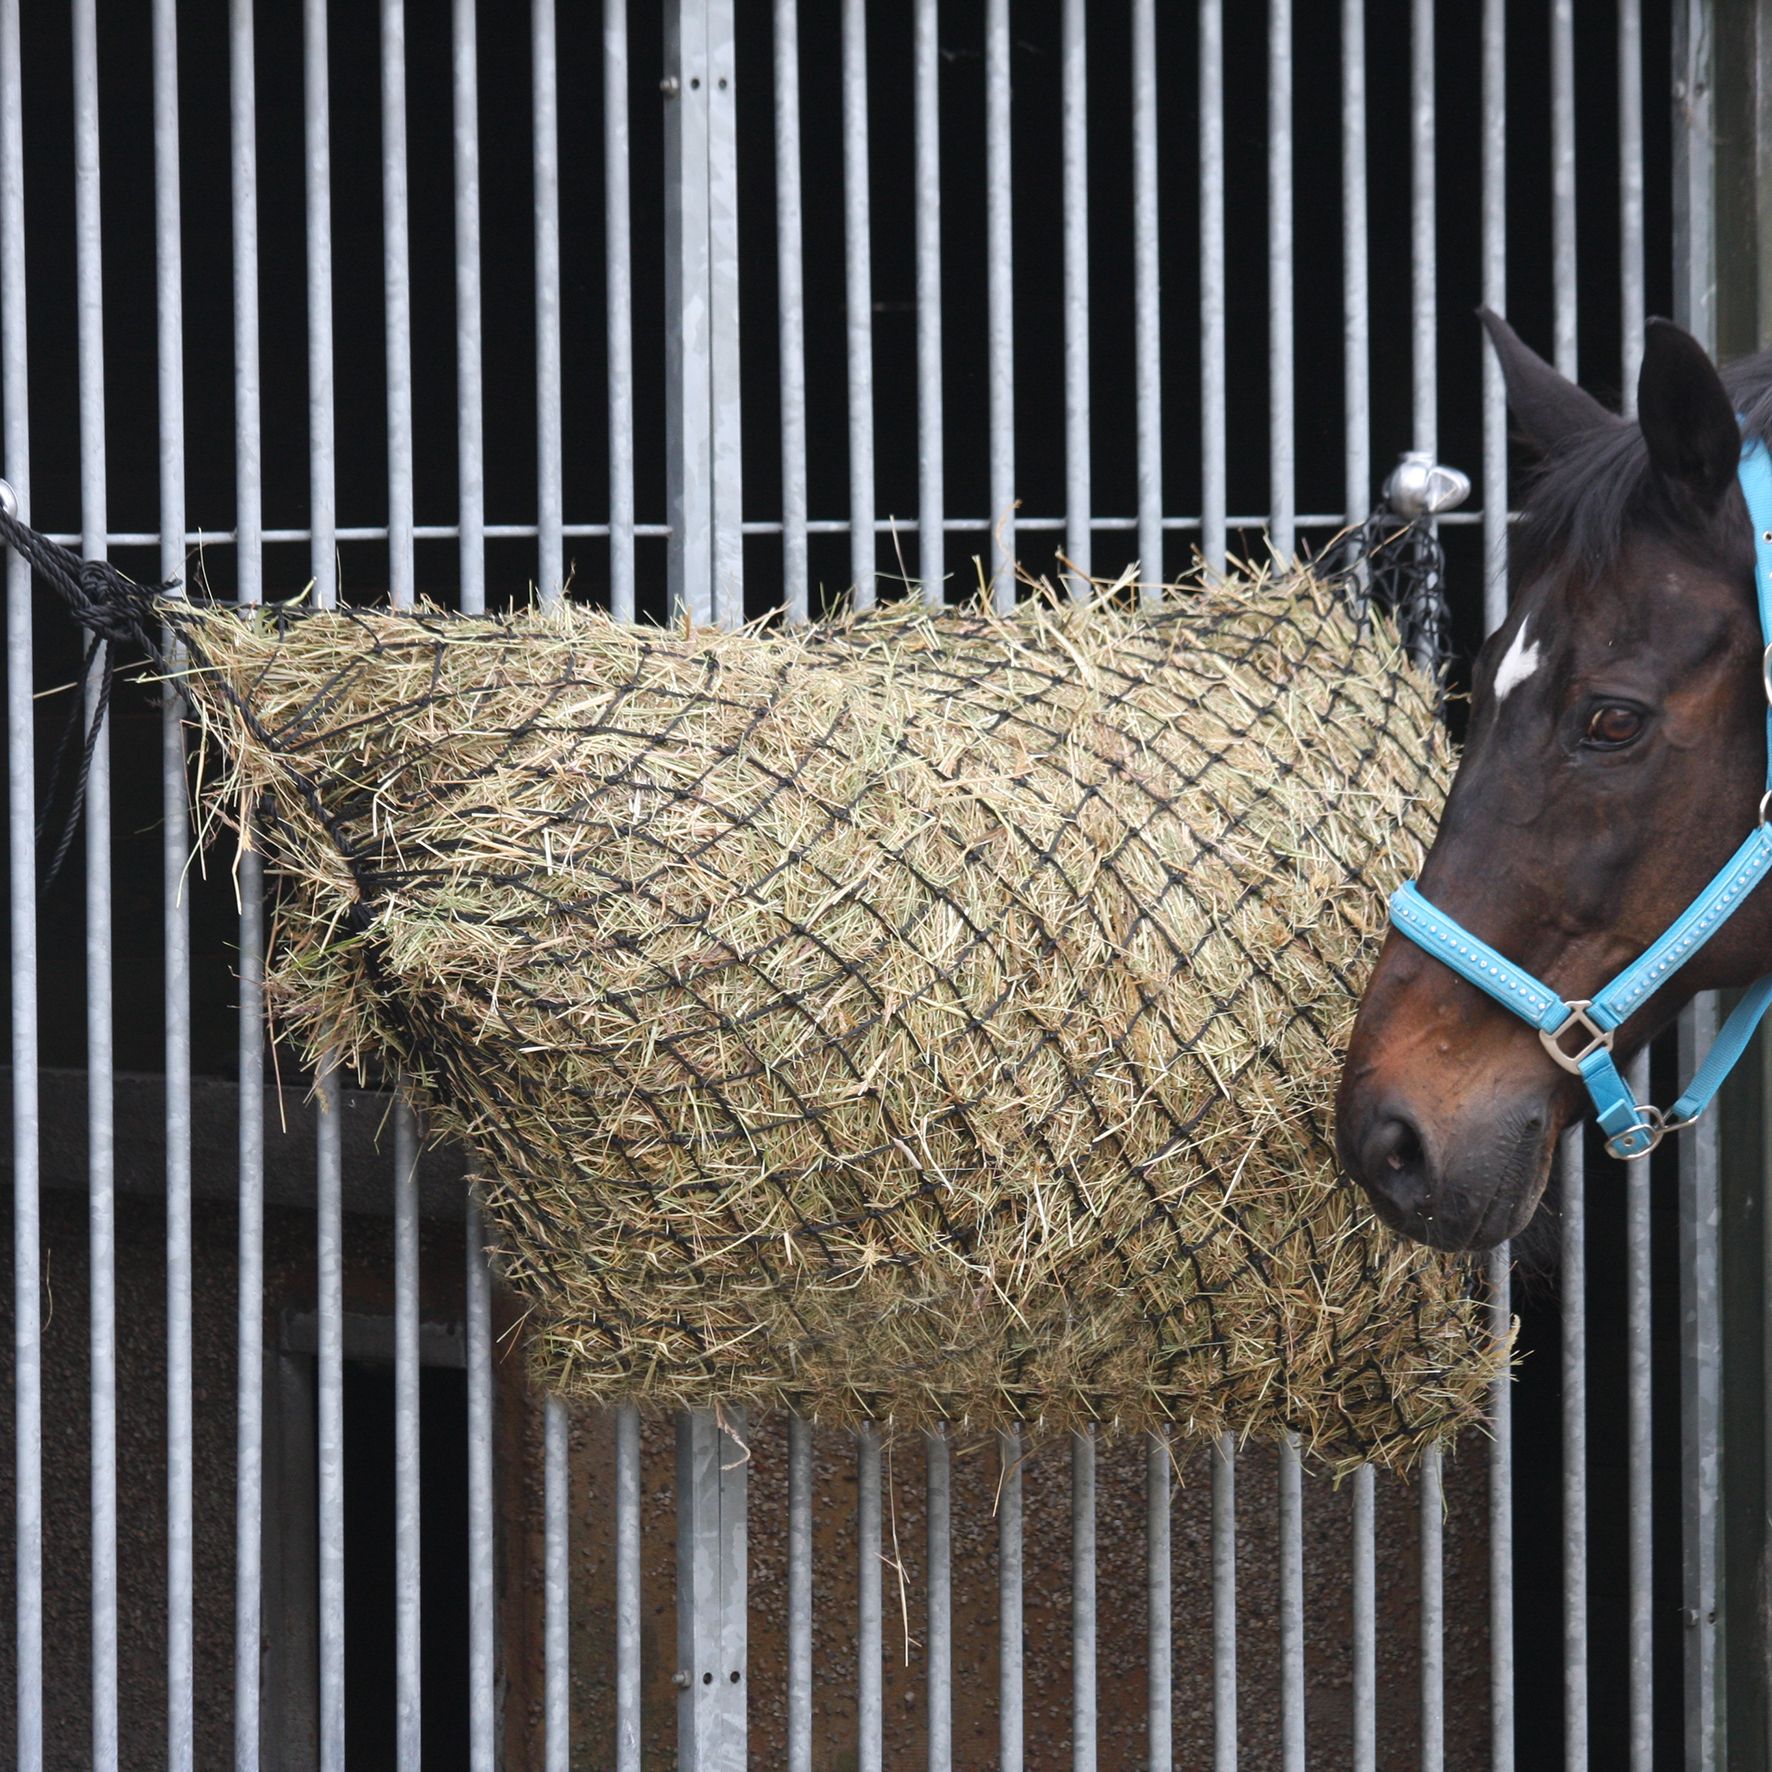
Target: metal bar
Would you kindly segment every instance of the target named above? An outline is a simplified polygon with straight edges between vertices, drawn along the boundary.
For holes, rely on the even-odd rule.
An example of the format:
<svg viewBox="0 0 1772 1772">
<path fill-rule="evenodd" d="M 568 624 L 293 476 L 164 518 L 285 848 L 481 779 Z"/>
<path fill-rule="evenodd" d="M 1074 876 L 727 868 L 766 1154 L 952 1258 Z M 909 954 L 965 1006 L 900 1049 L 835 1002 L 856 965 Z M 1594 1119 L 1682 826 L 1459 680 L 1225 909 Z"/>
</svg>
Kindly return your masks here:
<svg viewBox="0 0 1772 1772">
<path fill-rule="evenodd" d="M 553 0 L 531 0 L 536 335 L 538 591 L 544 605 L 559 597 L 564 586 L 562 422 L 558 119 L 555 14 Z"/>
<path fill-rule="evenodd" d="M 484 1228 L 478 1204 L 470 1198 L 465 1223 L 465 1345 L 467 1398 L 468 1560 L 468 1640 L 469 1762 L 472 1772 L 493 1772 L 496 1764 L 496 1692 L 494 1554 L 495 1531 L 492 1457 L 493 1419 L 490 1302 L 490 1280 Z"/>
<path fill-rule="evenodd" d="M 1278 1447 L 1279 1618 L 1281 1658 L 1282 1736 L 1282 1765 L 1285 1772 L 1303 1772 L 1305 1761 L 1304 1575 L 1303 1518 L 1300 1460 L 1296 1437 L 1289 1434 Z"/>
<path fill-rule="evenodd" d="M 781 446 L 784 606 L 791 621 L 804 622 L 809 616 L 808 515 L 801 180 L 797 0 L 776 0 L 774 17 L 778 318 L 780 368 Z"/>
<path fill-rule="evenodd" d="M 167 1400 L 167 1757 L 171 1772 L 187 1772 L 194 1765 L 195 1663 L 193 1544 L 193 1387 L 190 1096 L 189 934 L 182 884 L 190 847 L 182 698 L 167 694 L 162 711 L 162 852 L 166 1108 Z M 164 580 L 183 576 L 185 510 L 182 293 L 176 14 L 173 0 L 155 0 L 152 11 L 157 351 L 158 355 L 160 572 Z"/>
<path fill-rule="evenodd" d="M 869 1422 L 857 1428 L 858 1559 L 857 1576 L 858 1611 L 857 1772 L 881 1772 L 883 1751 L 881 1540 L 881 1472 L 878 1430 Z"/>
<path fill-rule="evenodd" d="M 706 0 L 707 175 L 710 425 L 714 618 L 727 629 L 742 625 L 745 613 L 742 532 L 742 454 L 739 342 L 740 301 L 736 91 L 736 30 L 733 0 Z"/>
<path fill-rule="evenodd" d="M 1213 1772 L 1236 1772 L 1238 1755 L 1236 1650 L 1237 1640 L 1235 1476 L 1236 1441 L 1231 1432 L 1220 1433 L 1211 1462 L 1212 1653 L 1214 1726 Z"/>
<path fill-rule="evenodd" d="M 1341 19 L 1343 248 L 1344 438 L 1345 521 L 1351 525 L 1364 520 L 1371 502 L 1370 389 L 1369 313 L 1370 309 L 1364 0 L 1342 0 Z"/>
<path fill-rule="evenodd" d="M 919 481 L 919 577 L 925 602 L 938 606 L 945 597 L 943 399 L 941 301 L 941 214 L 939 93 L 940 50 L 938 0 L 915 0 L 913 39 L 916 282 Z"/>
<path fill-rule="evenodd" d="M 1095 1772 L 1097 1757 L 1096 1447 L 1092 1431 L 1085 1430 L 1071 1434 L 1072 1617 L 1072 1763 L 1074 1772 Z"/>
<path fill-rule="evenodd" d="M 677 1636 L 679 1687 L 678 1763 L 689 1772 L 743 1772 L 746 1765 L 746 1459 L 744 1414 L 729 1407 L 718 1413 L 702 1409 L 679 1415 L 677 1426 Z"/>
<path fill-rule="evenodd" d="M 1683 1550 L 1682 1610 L 1685 1627 L 1685 1766 L 1695 1772 L 1710 1772 L 1720 1761 L 1718 1602 L 1720 1383 L 1720 1301 L 1718 1285 L 1719 1153 L 1714 1121 L 1700 1121 L 1682 1139 L 1680 1153 L 1681 1223 L 1681 1407 Z M 1678 1062 L 1695 1070 L 1714 1040 L 1717 1023 L 1716 996 L 1705 992 L 1679 1018 Z"/>
<path fill-rule="evenodd" d="M 710 468 L 712 429 L 709 366 L 711 350 L 709 302 L 708 133 L 705 27 L 701 8 L 674 0 L 664 10 L 666 302 L 666 384 L 665 397 L 668 543 L 667 578 L 672 613 L 704 625 L 713 620 L 713 497 Z"/>
<path fill-rule="evenodd" d="M 788 1420 L 789 1489 L 788 1543 L 788 1695 L 787 1740 L 788 1772 L 812 1772 L 812 1567 L 813 1545 L 812 1506 L 812 1445 L 810 1424 L 796 1414 Z"/>
<path fill-rule="evenodd" d="M 987 336 L 989 407 L 989 471 L 991 526 L 997 544 L 990 557 L 993 601 L 997 609 L 1013 608 L 1016 596 L 1013 271 L 1011 120 L 1011 45 L 1009 0 L 987 0 L 985 22 L 985 116 L 987 204 Z"/>
<path fill-rule="evenodd" d="M 1165 1432 L 1152 1432 L 1146 1439 L 1147 1685 L 1147 1739 L 1146 1762 L 1149 1772 L 1171 1772 L 1173 1761 L 1173 1629 L 1171 1526 L 1172 1469 L 1169 1441 Z"/>
<path fill-rule="evenodd" d="M 606 314 L 609 450 L 610 610 L 617 620 L 631 621 L 635 612 L 634 385 L 632 355 L 632 299 L 628 88 L 629 70 L 626 0 L 603 0 Z"/>
<path fill-rule="evenodd" d="M 236 1772 L 256 1772 L 260 1755 L 260 1703 L 264 1404 L 263 1261 L 263 1016 L 264 918 L 262 864 L 256 849 L 243 847 L 238 859 L 239 924 L 237 1070 L 241 1086 L 238 1129 L 238 1265 L 235 1630 L 234 1643 L 234 1761 Z M 255 39 L 252 0 L 230 0 L 230 120 L 234 299 L 237 600 L 245 606 L 263 601 L 257 205 Z M 89 783 L 87 799 L 88 844 L 101 827 Z"/>
<path fill-rule="evenodd" d="M 1222 0 L 1199 0 L 1200 221 L 1201 433 L 1202 463 L 1201 553 L 1208 568 L 1220 574 L 1225 569 L 1227 541 L 1226 370 L 1226 274 L 1225 270 L 1223 40 Z"/>
<path fill-rule="evenodd" d="M 39 1214 L 36 888 L 31 569 L 21 556 L 9 550 L 6 562 L 9 887 L 13 1093 L 13 1318 L 14 1360 L 16 1749 L 19 1772 L 43 1772 L 42 1666 L 43 1646 L 42 1566 L 40 1218 Z M 0 422 L 4 435 L 4 474 L 17 492 L 19 520 L 29 522 L 29 452 L 22 109 L 18 0 L 0 0 Z"/>
<path fill-rule="evenodd" d="M 1022 1772 L 1024 1753 L 1023 1675 L 1024 1671 L 1022 1485 L 1022 1449 L 1018 1427 L 998 1431 L 999 1481 L 997 1500 L 999 1584 L 999 1681 L 999 1772 Z"/>
<path fill-rule="evenodd" d="M 1413 0 L 1411 38 L 1411 144 L 1413 448 L 1433 453 L 1437 451 L 1437 290 L 1435 225 L 1436 218 L 1434 13 L 1433 0 Z"/>
<path fill-rule="evenodd" d="M 951 1500 L 950 1454 L 945 1432 L 939 1429 L 924 1434 L 926 1464 L 927 1598 L 927 1772 L 953 1772 Z"/>
<path fill-rule="evenodd" d="M 1618 0 L 1618 47 L 1620 186 L 1621 340 L 1622 373 L 1620 383 L 1624 412 L 1634 413 L 1636 384 L 1642 356 L 1645 315 L 1645 203 L 1642 92 L 1642 33 L 1641 0 Z"/>
<path fill-rule="evenodd" d="M 336 602 L 337 564 L 334 368 L 333 360 L 330 141 L 326 0 L 303 0 L 304 48 L 305 256 L 307 278 L 309 459 L 310 501 L 310 565 L 316 605 L 325 608 Z"/>
<path fill-rule="evenodd" d="M 641 1529 L 640 1444 L 639 1419 L 635 1405 L 622 1405 L 615 1410 L 616 1638 L 616 1772 L 640 1772 L 642 1709 L 641 1675 L 642 1599 L 640 1559 Z"/>
<path fill-rule="evenodd" d="M 452 51 L 458 430 L 457 441 L 460 604 L 465 613 L 483 610 L 485 599 L 485 479 L 483 445 L 482 312 L 477 55 L 475 0 L 452 0 Z"/>
<path fill-rule="evenodd" d="M 1135 342 L 1135 423 L 1137 458 L 1138 542 L 1143 602 L 1158 604 L 1165 579 L 1162 538 L 1162 444 L 1160 258 L 1157 125 L 1158 99 L 1156 64 L 1155 0 L 1133 0 L 1131 21 Z"/>
<path fill-rule="evenodd" d="M 1652 1337 L 1650 1271 L 1650 1163 L 1635 1162 L 1624 1165 L 1626 1250 L 1626 1358 L 1628 1397 L 1629 1678 L 1626 1684 L 1632 1772 L 1651 1772 L 1653 1755 L 1654 1677 L 1653 1654 L 1653 1598 Z M 1638 1100 L 1649 1100 L 1649 1055 L 1645 1049 L 1628 1067 L 1628 1080 Z"/>
<path fill-rule="evenodd" d="M 1444 1772 L 1444 1607 L 1442 1545 L 1444 1508 L 1441 1447 L 1435 1443 L 1424 1450 L 1420 1466 L 1420 1566 L 1421 1772 Z"/>
<path fill-rule="evenodd" d="M 842 0 L 841 28 L 846 330 L 852 595 L 856 608 L 870 607 L 875 601 L 873 360 L 866 47 L 866 0 Z"/>
<path fill-rule="evenodd" d="M 1351 1680 L 1353 1772 L 1377 1772 L 1376 1565 L 1375 1471 L 1369 1464 L 1355 1469 L 1351 1482 L 1351 1601 L 1352 1629 Z"/>
<path fill-rule="evenodd" d="M 410 607 L 414 598 L 411 369 L 405 75 L 404 0 L 382 0 L 380 11 L 384 307 L 387 391 L 390 603 L 397 608 Z"/>
<path fill-rule="evenodd" d="M 1066 553 L 1078 576 L 1071 581 L 1072 596 L 1086 600 L 1091 569 L 1091 529 L 1088 170 L 1087 151 L 1087 45 L 1084 0 L 1063 0 L 1061 31 L 1061 125 L 1065 413 Z"/>
<path fill-rule="evenodd" d="M 1296 444 L 1294 418 L 1292 23 L 1292 0 L 1268 0 L 1268 280 L 1270 547 L 1282 562 L 1291 560 L 1296 548 Z"/>
<path fill-rule="evenodd" d="M 102 683 L 95 677 L 84 685 L 84 718 L 104 720 L 90 763 L 84 806 L 88 1109 L 89 1283 L 92 1760 L 99 1772 L 115 1772 L 118 1762 L 117 1380 L 116 1362 L 114 1074 L 109 720 L 102 707 Z M 76 276 L 79 366 L 82 557 L 103 558 L 107 508 L 97 32 L 94 0 L 75 0 L 71 18 L 74 71 Z"/>
<path fill-rule="evenodd" d="M 543 1762 L 546 1772 L 570 1772 L 569 1424 L 565 1404 L 558 1396 L 548 1395 L 543 1406 L 544 1599 Z"/>
<path fill-rule="evenodd" d="M 1575 101 L 1573 27 L 1573 0 L 1553 0 L 1551 12 L 1552 202 L 1553 337 L 1555 367 L 1568 378 L 1578 380 Z"/>
<path fill-rule="evenodd" d="M 1585 1251 L 1585 1180 L 1582 1130 L 1578 1125 L 1561 1139 L 1561 1239 L 1560 1284 L 1562 1311 L 1565 1766 L 1572 1772 L 1581 1772 L 1588 1764 L 1587 1479 Z"/>
</svg>

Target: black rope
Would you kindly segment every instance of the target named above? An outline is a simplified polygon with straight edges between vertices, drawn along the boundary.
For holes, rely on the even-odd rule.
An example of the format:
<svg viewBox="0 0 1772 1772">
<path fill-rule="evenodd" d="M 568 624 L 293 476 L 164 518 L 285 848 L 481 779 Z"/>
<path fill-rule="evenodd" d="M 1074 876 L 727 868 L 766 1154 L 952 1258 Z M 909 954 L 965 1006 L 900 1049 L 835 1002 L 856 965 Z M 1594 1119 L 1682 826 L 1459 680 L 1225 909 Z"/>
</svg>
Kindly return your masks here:
<svg viewBox="0 0 1772 1772">
<path fill-rule="evenodd" d="M 1446 557 L 1435 525 L 1429 519 L 1404 517 L 1380 502 L 1361 525 L 1348 529 L 1316 563 L 1328 581 L 1341 587 L 1355 618 L 1363 618 L 1374 606 L 1394 618 L 1404 649 L 1431 674 L 1443 693 L 1447 667 L 1451 661 L 1452 626 L 1445 585 Z"/>
</svg>

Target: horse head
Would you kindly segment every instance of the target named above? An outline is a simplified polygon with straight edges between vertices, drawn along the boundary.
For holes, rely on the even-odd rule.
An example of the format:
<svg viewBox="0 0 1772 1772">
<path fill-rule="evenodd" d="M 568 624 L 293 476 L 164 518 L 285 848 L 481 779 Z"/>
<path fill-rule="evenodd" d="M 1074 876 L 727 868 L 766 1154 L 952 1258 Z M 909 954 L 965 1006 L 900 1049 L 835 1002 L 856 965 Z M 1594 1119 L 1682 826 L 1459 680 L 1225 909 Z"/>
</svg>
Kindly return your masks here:
<svg viewBox="0 0 1772 1772">
<path fill-rule="evenodd" d="M 1617 418 L 1528 349 L 1499 318 L 1485 314 L 1516 424 L 1541 460 L 1512 549 L 1512 609 L 1475 662 L 1467 742 L 1419 886 L 1423 899 L 1569 1003 L 1590 997 L 1668 931 L 1757 824 L 1767 775 L 1767 704 L 1755 586 L 1755 537 L 1737 477 L 1744 441 L 1772 434 L 1772 354 L 1720 374 L 1694 339 L 1665 321 L 1648 326 L 1634 420 Z M 1538 1030 L 1392 927 L 1362 998 L 1337 1098 L 1340 1157 L 1394 1230 L 1446 1249 L 1484 1249 L 1523 1230 L 1542 1196 L 1558 1135 L 1587 1111 L 1583 1082 L 1555 1062 Z M 1708 943 L 1658 983 L 1611 1036 L 1621 1065 L 1698 991 L 1742 984 L 1772 970 L 1772 889 L 1751 894 Z"/>
</svg>

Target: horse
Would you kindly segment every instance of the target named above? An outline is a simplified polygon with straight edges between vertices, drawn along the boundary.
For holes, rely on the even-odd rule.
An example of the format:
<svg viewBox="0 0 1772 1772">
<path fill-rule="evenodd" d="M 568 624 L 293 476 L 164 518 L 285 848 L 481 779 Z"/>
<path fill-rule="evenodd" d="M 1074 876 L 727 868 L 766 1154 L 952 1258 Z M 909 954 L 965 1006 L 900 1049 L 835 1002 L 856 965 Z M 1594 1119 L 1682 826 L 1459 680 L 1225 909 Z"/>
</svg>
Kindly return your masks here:
<svg viewBox="0 0 1772 1772">
<path fill-rule="evenodd" d="M 1647 324 L 1634 419 L 1615 415 L 1534 353 L 1499 316 L 1483 312 L 1516 429 L 1539 456 L 1511 547 L 1512 606 L 1475 661 L 1466 744 L 1418 883 L 1420 896 L 1455 932 L 1477 936 L 1561 1009 L 1580 1004 L 1663 936 L 1767 815 L 1767 733 L 1772 664 L 1757 605 L 1757 535 L 1738 476 L 1747 450 L 1772 438 L 1772 352 L 1719 371 L 1693 337 L 1665 320 Z M 1448 1250 L 1486 1250 L 1524 1230 L 1544 1193 L 1558 1136 L 1587 1112 L 1586 1090 L 1523 1011 L 1503 1005 L 1396 925 L 1395 917 L 1361 998 L 1336 1097 L 1337 1152 L 1383 1222 L 1406 1238 Z M 1700 991 L 1744 985 L 1772 971 L 1772 890 L 1748 891 L 1706 945 L 1658 979 L 1619 1026 L 1600 1035 L 1622 1065 Z M 1558 1048 L 1567 1059 L 1594 1029 L 1582 1024 Z"/>
</svg>

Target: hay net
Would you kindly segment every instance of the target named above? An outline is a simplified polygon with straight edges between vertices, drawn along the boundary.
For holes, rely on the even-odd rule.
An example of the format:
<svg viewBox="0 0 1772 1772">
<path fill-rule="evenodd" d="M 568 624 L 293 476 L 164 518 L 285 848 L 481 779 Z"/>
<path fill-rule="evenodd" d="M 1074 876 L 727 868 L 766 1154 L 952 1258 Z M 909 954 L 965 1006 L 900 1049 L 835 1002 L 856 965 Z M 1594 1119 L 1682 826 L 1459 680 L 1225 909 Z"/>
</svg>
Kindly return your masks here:
<svg viewBox="0 0 1772 1772">
<path fill-rule="evenodd" d="M 1162 613 L 1032 606 L 1010 616 L 891 607 L 790 634 L 625 627 L 578 608 L 496 617 L 178 608 L 205 755 L 207 817 L 253 834 L 282 878 L 269 993 L 284 1030 L 416 1091 L 434 1132 L 466 1141 L 503 1274 L 528 1305 L 531 1357 L 543 1381 L 581 1399 L 792 1406 L 825 1419 L 1103 1422 L 1297 1436 L 1319 1462 L 1372 1457 L 1400 1466 L 1475 1416 L 1501 1359 L 1469 1269 L 1386 1234 L 1339 1172 L 1331 1148 L 1331 1091 L 1390 888 L 1417 868 L 1450 772 L 1432 681 L 1409 666 L 1383 618 L 1352 619 L 1337 593 L 1305 574 L 1184 589 Z"/>
</svg>

